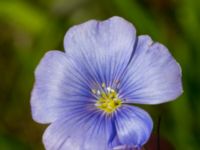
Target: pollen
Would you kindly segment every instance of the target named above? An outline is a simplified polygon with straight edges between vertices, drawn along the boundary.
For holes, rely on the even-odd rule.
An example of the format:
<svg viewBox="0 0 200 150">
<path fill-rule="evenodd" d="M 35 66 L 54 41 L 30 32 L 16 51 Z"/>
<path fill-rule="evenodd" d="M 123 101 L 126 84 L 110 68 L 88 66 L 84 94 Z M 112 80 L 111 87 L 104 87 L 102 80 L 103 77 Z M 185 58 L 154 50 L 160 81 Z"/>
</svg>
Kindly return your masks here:
<svg viewBox="0 0 200 150">
<path fill-rule="evenodd" d="M 94 89 L 92 89 L 92 93 L 95 94 L 98 92 Z"/>
<path fill-rule="evenodd" d="M 102 83 L 102 87 L 105 88 L 106 87 L 105 83 Z"/>
<path fill-rule="evenodd" d="M 109 87 L 107 87 L 106 90 L 101 91 L 99 95 L 99 97 L 95 105 L 97 108 L 103 111 L 108 114 L 111 114 L 112 113 L 118 108 L 122 105 L 122 101 L 121 100 L 118 96 L 117 92 L 113 89 Z"/>
</svg>

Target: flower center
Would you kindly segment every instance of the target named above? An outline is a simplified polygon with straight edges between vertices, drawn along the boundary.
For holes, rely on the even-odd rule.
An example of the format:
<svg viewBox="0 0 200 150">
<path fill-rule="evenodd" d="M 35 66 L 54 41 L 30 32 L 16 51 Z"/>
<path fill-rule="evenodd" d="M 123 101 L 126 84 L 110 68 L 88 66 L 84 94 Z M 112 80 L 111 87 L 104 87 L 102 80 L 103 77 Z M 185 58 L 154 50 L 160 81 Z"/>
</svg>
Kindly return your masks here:
<svg viewBox="0 0 200 150">
<path fill-rule="evenodd" d="M 93 93 L 98 95 L 98 99 L 95 105 L 98 108 L 106 113 L 110 114 L 111 113 L 115 111 L 116 109 L 122 105 L 122 101 L 121 100 L 118 96 L 117 92 L 113 89 L 112 89 L 109 87 L 105 88 L 104 84 L 102 84 L 102 86 L 104 89 L 104 90 L 100 92 L 98 89 L 97 93 L 94 89 L 93 92 Z"/>
</svg>

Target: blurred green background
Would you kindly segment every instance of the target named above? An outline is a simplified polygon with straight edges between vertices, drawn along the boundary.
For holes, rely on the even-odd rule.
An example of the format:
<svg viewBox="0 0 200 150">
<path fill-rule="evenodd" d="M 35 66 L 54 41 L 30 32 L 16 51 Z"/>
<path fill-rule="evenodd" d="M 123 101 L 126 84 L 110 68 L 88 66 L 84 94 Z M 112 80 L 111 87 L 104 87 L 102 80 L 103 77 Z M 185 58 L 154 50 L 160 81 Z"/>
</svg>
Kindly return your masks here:
<svg viewBox="0 0 200 150">
<path fill-rule="evenodd" d="M 156 131 L 158 117 L 161 116 L 161 120 L 160 134 L 174 145 L 177 150 L 200 150 L 200 68 L 200 30 L 200 1 L 196 0 L 17 0 L 0 0 L 0 150 L 40 150 L 44 149 L 41 141 L 42 134 L 47 125 L 41 125 L 34 122 L 31 117 L 30 108 L 30 95 L 34 80 L 34 70 L 39 61 L 46 51 L 54 49 L 58 49 L 63 50 L 63 38 L 68 28 L 74 25 L 90 19 L 98 19 L 103 20 L 115 15 L 121 16 L 132 22 L 136 26 L 138 34 L 150 34 L 154 40 L 164 43 L 182 66 L 184 93 L 177 101 L 160 105 L 150 106 L 144 106 L 154 119 Z"/>
</svg>

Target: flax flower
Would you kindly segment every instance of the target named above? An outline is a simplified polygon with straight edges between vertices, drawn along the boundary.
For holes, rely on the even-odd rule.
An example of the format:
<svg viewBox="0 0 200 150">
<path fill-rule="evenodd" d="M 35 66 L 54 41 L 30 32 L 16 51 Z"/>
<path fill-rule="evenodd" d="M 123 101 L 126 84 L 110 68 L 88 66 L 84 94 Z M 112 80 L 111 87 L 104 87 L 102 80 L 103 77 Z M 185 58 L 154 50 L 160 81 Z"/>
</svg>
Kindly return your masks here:
<svg viewBox="0 0 200 150">
<path fill-rule="evenodd" d="M 134 26 L 122 18 L 118 17 L 113 17 L 104 21 L 92 20 L 69 29 L 64 38 L 64 44 L 65 52 L 55 50 L 47 52 L 37 67 L 35 73 L 35 84 L 32 92 L 31 99 L 32 116 L 35 121 L 44 124 L 50 124 L 43 135 L 43 142 L 47 150 L 117 150 L 140 149 L 148 140 L 153 128 L 153 123 L 151 118 L 148 113 L 133 104 L 158 104 L 170 101 L 175 99 L 182 93 L 181 76 L 181 69 L 166 47 L 157 42 L 153 42 L 151 38 L 147 35 L 136 36 L 136 31 Z"/>
</svg>

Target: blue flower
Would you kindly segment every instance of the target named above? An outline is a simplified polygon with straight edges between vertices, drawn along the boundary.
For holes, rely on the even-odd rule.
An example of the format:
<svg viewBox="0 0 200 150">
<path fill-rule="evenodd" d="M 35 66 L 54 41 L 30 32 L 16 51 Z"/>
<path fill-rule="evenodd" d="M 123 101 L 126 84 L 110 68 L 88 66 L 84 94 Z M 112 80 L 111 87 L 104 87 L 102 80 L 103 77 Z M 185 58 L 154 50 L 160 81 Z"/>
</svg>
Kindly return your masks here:
<svg viewBox="0 0 200 150">
<path fill-rule="evenodd" d="M 115 150 L 140 149 L 147 141 L 152 131 L 153 124 L 151 119 L 147 112 L 133 105 L 136 104 L 159 104 L 176 99 L 182 93 L 181 72 L 181 68 L 169 52 L 166 47 L 159 43 L 154 43 L 150 37 L 146 35 L 136 36 L 136 31 L 133 25 L 120 17 L 113 17 L 103 22 L 92 20 L 87 22 L 73 27 L 65 34 L 64 43 L 65 52 L 55 50 L 47 52 L 37 67 L 35 73 L 36 81 L 32 92 L 31 101 L 32 115 L 34 120 L 40 123 L 50 123 L 43 136 L 43 142 L 47 150 Z"/>
</svg>

